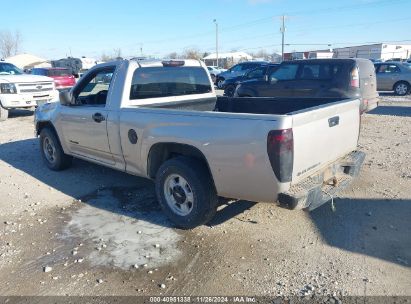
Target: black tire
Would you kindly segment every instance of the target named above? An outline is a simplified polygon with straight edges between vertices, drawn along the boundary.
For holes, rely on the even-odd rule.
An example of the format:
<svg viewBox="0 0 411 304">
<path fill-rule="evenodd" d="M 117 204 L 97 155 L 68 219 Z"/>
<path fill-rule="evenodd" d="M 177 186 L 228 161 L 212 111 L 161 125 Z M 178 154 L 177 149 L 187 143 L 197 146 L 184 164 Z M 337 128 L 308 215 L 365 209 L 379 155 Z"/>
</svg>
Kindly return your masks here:
<svg viewBox="0 0 411 304">
<path fill-rule="evenodd" d="M 410 88 L 411 88 L 409 83 L 404 81 L 399 81 L 394 85 L 393 89 L 396 95 L 400 96 L 404 96 L 410 93 Z"/>
<path fill-rule="evenodd" d="M 8 110 L 4 108 L 0 105 L 0 121 L 4 121 L 7 120 L 9 113 L 9 111 Z"/>
<path fill-rule="evenodd" d="M 162 209 L 169 219 L 180 228 L 185 229 L 191 229 L 204 224 L 211 220 L 215 215 L 218 205 L 218 199 L 212 179 L 205 165 L 200 161 L 186 157 L 177 157 L 164 162 L 159 169 L 156 175 L 155 185 L 157 198 Z M 192 198 L 191 209 L 188 214 L 183 215 L 178 213 L 178 209 L 184 204 L 172 203 L 166 196 L 167 186 L 170 179 L 175 182 L 174 176 L 180 176 L 176 179 L 183 178 L 187 182 Z M 173 188 L 172 194 L 168 194 L 169 197 L 173 197 L 175 202 L 177 200 L 176 195 L 178 185 Z M 188 203 L 188 197 L 184 196 L 184 201 Z"/>
<path fill-rule="evenodd" d="M 40 135 L 40 152 L 43 160 L 49 169 L 56 171 L 60 171 L 65 169 L 71 166 L 72 162 L 72 157 L 64 153 L 57 135 L 56 135 L 54 130 L 50 128 L 46 127 L 41 130 Z"/>
<path fill-rule="evenodd" d="M 217 82 L 216 84 L 219 89 L 222 89 L 223 87 L 223 83 L 225 79 L 221 77 L 217 77 Z"/>
<path fill-rule="evenodd" d="M 224 93 L 224 95 L 229 97 L 233 97 L 234 95 L 234 94 L 236 87 L 235 85 L 229 85 L 225 88 Z"/>
</svg>

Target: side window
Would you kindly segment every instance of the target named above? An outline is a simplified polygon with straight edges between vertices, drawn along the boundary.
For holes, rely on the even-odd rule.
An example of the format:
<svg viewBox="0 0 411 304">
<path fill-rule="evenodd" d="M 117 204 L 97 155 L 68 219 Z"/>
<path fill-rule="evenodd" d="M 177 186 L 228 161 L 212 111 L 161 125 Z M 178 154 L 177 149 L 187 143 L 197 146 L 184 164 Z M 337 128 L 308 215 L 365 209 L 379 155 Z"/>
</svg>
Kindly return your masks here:
<svg viewBox="0 0 411 304">
<path fill-rule="evenodd" d="M 242 69 L 242 65 L 236 65 L 232 67 L 231 70 L 231 71 L 236 72 L 240 72 Z"/>
<path fill-rule="evenodd" d="M 245 71 L 246 71 L 257 68 L 258 67 L 260 66 L 258 64 L 254 64 L 250 63 L 251 64 L 244 64 L 242 70 Z"/>
<path fill-rule="evenodd" d="M 270 76 L 270 80 L 279 80 L 277 81 L 286 80 L 292 80 L 296 79 L 296 76 L 299 65 L 297 64 L 288 64 L 280 66 L 276 71 L 274 71 Z"/>
<path fill-rule="evenodd" d="M 400 70 L 396 65 L 392 64 L 382 64 L 384 65 L 380 65 L 378 72 L 379 73 L 388 73 L 386 74 L 393 73 L 400 73 Z"/>
<path fill-rule="evenodd" d="M 136 69 L 133 75 L 130 96 L 130 100 L 178 96 L 185 95 L 212 93 L 212 88 L 206 71 L 201 67 L 145 67 Z"/>
<path fill-rule="evenodd" d="M 261 67 L 250 71 L 250 72 L 247 73 L 246 78 L 250 79 L 255 78 L 259 78 L 263 76 L 265 72 L 266 68 L 267 67 Z"/>
<path fill-rule="evenodd" d="M 299 79 L 306 80 L 330 80 L 336 77 L 341 74 L 342 69 L 342 65 L 338 64 L 326 64 L 322 63 L 324 64 L 304 64 L 301 66 Z"/>
<path fill-rule="evenodd" d="M 374 66 L 375 70 L 375 73 L 379 73 L 379 71 L 380 65 L 376 65 Z"/>
<path fill-rule="evenodd" d="M 76 99 L 76 105 L 86 105 L 103 106 L 106 104 L 108 93 L 109 87 L 111 83 L 115 67 L 109 67 L 107 68 L 99 69 L 92 74 L 87 76 L 81 81 L 80 85 L 73 94 Z"/>
<path fill-rule="evenodd" d="M 270 75 L 274 72 L 280 67 L 278 66 L 270 66 L 267 71 L 267 73 L 266 71 L 267 75 Z"/>
<path fill-rule="evenodd" d="M 316 64 L 303 64 L 301 70 L 301 74 L 299 78 L 303 80 L 312 80 L 319 79 L 320 73 L 320 65 Z"/>
</svg>

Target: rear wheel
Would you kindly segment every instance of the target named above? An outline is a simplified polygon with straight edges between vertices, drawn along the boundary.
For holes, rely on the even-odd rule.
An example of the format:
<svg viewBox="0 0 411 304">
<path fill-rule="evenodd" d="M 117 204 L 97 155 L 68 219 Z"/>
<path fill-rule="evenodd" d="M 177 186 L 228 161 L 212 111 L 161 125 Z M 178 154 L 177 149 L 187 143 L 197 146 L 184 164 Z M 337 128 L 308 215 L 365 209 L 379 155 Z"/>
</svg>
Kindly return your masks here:
<svg viewBox="0 0 411 304">
<path fill-rule="evenodd" d="M 42 157 L 45 163 L 51 170 L 58 171 L 63 170 L 71 166 L 72 161 L 72 157 L 65 154 L 57 137 L 57 136 L 53 130 L 47 127 L 42 129 L 40 133 L 40 149 Z"/>
<path fill-rule="evenodd" d="M 218 204 L 218 199 L 215 188 L 209 173 L 205 165 L 200 161 L 186 157 L 178 157 L 166 161 L 159 169 L 156 176 L 156 195 L 161 206 L 166 215 L 179 227 L 185 229 L 190 229 L 206 223 L 213 218 L 216 212 Z"/>
<path fill-rule="evenodd" d="M 4 108 L 0 105 L 0 121 L 4 121 L 7 120 L 9 113 L 9 111 L 8 110 Z"/>
<path fill-rule="evenodd" d="M 410 84 L 406 82 L 402 81 L 397 83 L 394 86 L 394 91 L 396 95 L 403 96 L 408 94 L 410 90 Z"/>
</svg>

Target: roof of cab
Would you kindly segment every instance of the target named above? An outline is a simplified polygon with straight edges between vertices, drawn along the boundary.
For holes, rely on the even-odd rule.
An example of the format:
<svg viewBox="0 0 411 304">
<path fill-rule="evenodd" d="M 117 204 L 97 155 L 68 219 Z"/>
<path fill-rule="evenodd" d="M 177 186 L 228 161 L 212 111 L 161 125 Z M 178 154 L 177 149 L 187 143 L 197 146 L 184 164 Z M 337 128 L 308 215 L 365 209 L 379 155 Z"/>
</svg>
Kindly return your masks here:
<svg viewBox="0 0 411 304">
<path fill-rule="evenodd" d="M 184 61 L 184 65 L 183 66 L 197 67 L 202 66 L 202 62 L 200 60 L 190 59 L 171 59 L 157 60 L 159 59 L 153 60 L 149 59 L 143 60 L 138 60 L 132 59 L 129 61 L 135 61 L 141 67 L 162 67 L 164 66 L 163 62 L 170 62 L 174 61 L 178 62 L 180 61 Z"/>
</svg>

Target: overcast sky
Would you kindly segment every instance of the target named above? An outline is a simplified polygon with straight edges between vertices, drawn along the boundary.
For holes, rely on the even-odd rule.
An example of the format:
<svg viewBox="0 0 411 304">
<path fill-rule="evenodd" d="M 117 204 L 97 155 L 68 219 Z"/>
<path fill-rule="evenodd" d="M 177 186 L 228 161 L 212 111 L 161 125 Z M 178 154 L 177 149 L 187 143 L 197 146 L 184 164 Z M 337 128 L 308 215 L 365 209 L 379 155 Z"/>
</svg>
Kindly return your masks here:
<svg viewBox="0 0 411 304">
<path fill-rule="evenodd" d="M 196 48 L 203 52 L 215 52 L 215 26 L 212 19 L 217 19 L 220 31 L 220 52 L 239 50 L 247 52 L 256 52 L 261 49 L 280 52 L 281 35 L 280 30 L 281 15 L 286 14 L 286 47 L 286 51 L 299 50 L 311 50 L 329 48 L 328 43 L 335 47 L 381 41 L 395 41 L 410 40 L 402 44 L 411 43 L 411 0 L 349 0 L 341 1 L 319 0 L 193 0 L 114 0 L 61 1 L 41 0 L 30 1 L 24 0 L 2 1 L 0 30 L 20 31 L 22 38 L 22 51 L 49 59 L 58 59 L 70 54 L 75 57 L 83 56 L 100 58 L 103 53 L 111 55 L 114 48 L 121 48 L 123 56 L 140 55 L 141 46 L 144 54 L 159 57 L 175 52 L 181 52 L 188 48 Z"/>
</svg>

